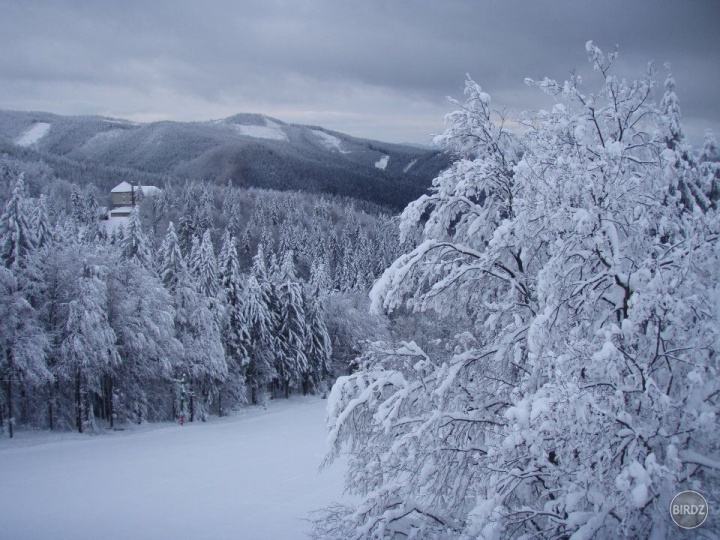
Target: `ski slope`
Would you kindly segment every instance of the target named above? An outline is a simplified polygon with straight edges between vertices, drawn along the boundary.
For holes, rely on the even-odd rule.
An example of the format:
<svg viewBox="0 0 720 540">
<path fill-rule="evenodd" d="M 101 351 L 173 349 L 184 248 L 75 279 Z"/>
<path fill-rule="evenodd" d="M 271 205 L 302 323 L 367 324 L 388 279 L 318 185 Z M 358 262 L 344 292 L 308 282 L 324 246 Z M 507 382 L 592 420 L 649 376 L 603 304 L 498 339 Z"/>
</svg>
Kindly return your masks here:
<svg viewBox="0 0 720 540">
<path fill-rule="evenodd" d="M 15 140 L 15 144 L 24 147 L 29 147 L 34 145 L 48 133 L 51 127 L 51 124 L 44 122 L 34 122 L 21 136 Z"/>
<path fill-rule="evenodd" d="M 277 540 L 306 538 L 308 513 L 342 499 L 344 464 L 337 463 L 318 474 L 318 467 L 325 453 L 325 400 L 310 397 L 270 401 L 267 410 L 252 407 L 232 417 L 181 426 L 174 424 L 140 426 L 131 430 L 98 435 L 20 433 L 16 439 L 0 439 L 0 537 L 17 540 L 57 538 L 90 539 L 273 539 Z"/>
</svg>

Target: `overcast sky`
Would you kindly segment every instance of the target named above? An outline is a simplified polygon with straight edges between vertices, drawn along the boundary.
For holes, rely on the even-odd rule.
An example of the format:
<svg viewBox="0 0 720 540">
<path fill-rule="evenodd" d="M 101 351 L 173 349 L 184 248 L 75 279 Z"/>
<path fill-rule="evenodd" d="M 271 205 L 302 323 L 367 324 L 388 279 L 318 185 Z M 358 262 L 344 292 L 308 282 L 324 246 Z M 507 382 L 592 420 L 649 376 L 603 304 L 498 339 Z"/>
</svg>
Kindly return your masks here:
<svg viewBox="0 0 720 540">
<path fill-rule="evenodd" d="M 584 45 L 590 38 L 605 51 L 620 45 L 619 73 L 631 77 L 642 74 L 648 61 L 654 60 L 661 82 L 665 77 L 664 62 L 671 62 L 688 135 L 695 144 L 701 143 L 706 127 L 720 135 L 720 0 L 627 0 L 586 2 L 577 0 L 475 1 L 448 0 L 206 1 L 101 0 L 69 1 L 0 0 L 0 109 L 49 111 L 61 114 L 98 114 L 144 122 L 165 119 L 183 121 L 221 118 L 240 112 L 259 112 L 290 122 L 313 124 L 364 137 L 393 142 L 428 142 L 432 134 L 443 131 L 443 117 L 451 109 L 444 96 L 461 97 L 467 72 L 492 96 L 494 104 L 518 111 L 550 106 L 550 98 L 523 84 L 524 77 L 565 79 L 575 67 L 592 91 L 591 76 Z"/>
</svg>

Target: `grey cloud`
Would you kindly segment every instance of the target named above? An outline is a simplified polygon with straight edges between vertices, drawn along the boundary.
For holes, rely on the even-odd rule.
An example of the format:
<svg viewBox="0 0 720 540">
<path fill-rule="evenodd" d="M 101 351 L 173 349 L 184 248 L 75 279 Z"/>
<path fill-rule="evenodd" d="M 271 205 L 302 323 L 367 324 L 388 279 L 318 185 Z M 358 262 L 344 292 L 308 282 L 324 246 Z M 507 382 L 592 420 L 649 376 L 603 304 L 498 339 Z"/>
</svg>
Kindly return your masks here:
<svg viewBox="0 0 720 540">
<path fill-rule="evenodd" d="M 648 61 L 671 62 L 689 131 L 700 134 L 702 122 L 720 132 L 720 106 L 715 98 L 720 76 L 717 66 L 720 36 L 715 27 L 720 15 L 720 2 L 699 0 L 623 1 L 609 0 L 592 4 L 567 0 L 509 2 L 445 0 L 339 2 L 335 1 L 207 1 L 128 1 L 0 3 L 4 15 L 0 22 L 0 107 L 27 108 L 39 103 L 61 113 L 114 111 L 123 116 L 198 120 L 241 111 L 264 112 L 288 120 L 322 124 L 322 119 L 335 120 L 332 128 L 368 137 L 427 141 L 426 129 L 437 131 L 447 107 L 442 98 L 449 94 L 460 98 L 465 74 L 469 73 L 492 94 L 496 103 L 518 111 L 541 106 L 547 99 L 522 85 L 525 76 L 565 79 L 573 68 L 588 71 L 583 44 L 590 38 L 605 50 L 620 44 L 623 74 L 638 75 Z"/>
</svg>

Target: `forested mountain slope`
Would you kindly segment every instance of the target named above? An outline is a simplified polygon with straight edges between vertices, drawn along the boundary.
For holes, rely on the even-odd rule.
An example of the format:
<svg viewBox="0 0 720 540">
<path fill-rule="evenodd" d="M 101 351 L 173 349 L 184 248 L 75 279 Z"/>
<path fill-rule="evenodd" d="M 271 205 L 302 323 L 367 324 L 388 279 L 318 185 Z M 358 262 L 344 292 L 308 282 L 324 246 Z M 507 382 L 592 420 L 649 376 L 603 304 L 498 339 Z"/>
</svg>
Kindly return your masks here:
<svg viewBox="0 0 720 540">
<path fill-rule="evenodd" d="M 134 176 L 142 183 L 157 183 L 157 175 L 249 187 L 318 192 L 355 197 L 398 209 L 423 193 L 437 173 L 449 164 L 447 157 L 442 152 L 361 139 L 318 127 L 287 124 L 275 119 L 256 114 L 241 114 L 215 121 L 186 123 L 160 122 L 145 124 L 93 116 L 69 117 L 40 112 L 0 111 L 0 151 L 22 160 L 50 162 L 55 170 L 59 164 L 77 181 L 91 181 L 104 190 L 121 176 Z"/>
</svg>

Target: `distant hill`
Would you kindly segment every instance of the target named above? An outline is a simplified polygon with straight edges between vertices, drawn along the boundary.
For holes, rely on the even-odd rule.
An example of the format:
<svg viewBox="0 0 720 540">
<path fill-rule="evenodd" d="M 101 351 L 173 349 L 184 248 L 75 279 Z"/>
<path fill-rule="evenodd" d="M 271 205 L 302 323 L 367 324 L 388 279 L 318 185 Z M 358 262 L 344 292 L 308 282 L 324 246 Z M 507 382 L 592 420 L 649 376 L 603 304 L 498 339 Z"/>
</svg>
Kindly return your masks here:
<svg viewBox="0 0 720 540">
<path fill-rule="evenodd" d="M 119 178 L 157 184 L 158 179 L 192 179 L 239 186 L 319 192 L 364 199 L 397 210 L 426 191 L 434 177 L 450 163 L 448 157 L 437 150 L 361 139 L 319 127 L 290 124 L 260 114 L 241 114 L 215 121 L 182 123 L 169 121 L 141 124 L 123 120 L 93 116 L 62 116 L 40 112 L 0 111 L 0 151 L 25 160 L 37 159 L 64 170 L 75 181 L 87 174 L 95 175 L 87 179 L 106 189 Z"/>
</svg>

